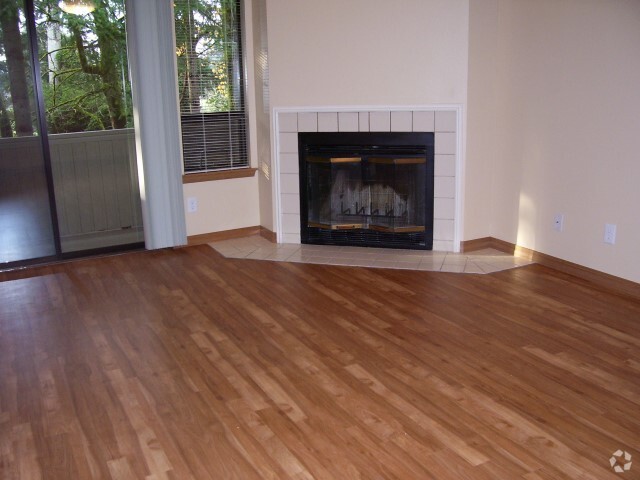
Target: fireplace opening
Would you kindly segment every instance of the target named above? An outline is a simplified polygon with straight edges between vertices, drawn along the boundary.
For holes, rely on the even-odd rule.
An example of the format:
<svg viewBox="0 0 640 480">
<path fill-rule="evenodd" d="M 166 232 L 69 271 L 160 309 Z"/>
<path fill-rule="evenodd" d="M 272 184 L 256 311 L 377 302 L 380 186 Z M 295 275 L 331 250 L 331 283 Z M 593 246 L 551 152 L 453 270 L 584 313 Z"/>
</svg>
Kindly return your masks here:
<svg viewBox="0 0 640 480">
<path fill-rule="evenodd" d="M 433 245 L 433 217 L 434 133 L 412 132 L 358 132 L 354 133 L 299 133 L 300 190 L 301 212 L 301 241 L 305 244 L 321 244 L 420 249 L 431 250 Z"/>
</svg>

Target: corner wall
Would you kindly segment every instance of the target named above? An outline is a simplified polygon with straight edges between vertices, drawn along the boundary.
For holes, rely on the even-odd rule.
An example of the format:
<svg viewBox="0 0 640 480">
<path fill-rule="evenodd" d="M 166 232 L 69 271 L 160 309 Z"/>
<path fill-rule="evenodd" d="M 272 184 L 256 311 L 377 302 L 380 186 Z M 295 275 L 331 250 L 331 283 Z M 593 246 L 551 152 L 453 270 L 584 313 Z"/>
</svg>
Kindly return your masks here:
<svg viewBox="0 0 640 480">
<path fill-rule="evenodd" d="M 495 11 L 491 14 L 478 10 L 472 1 L 470 22 L 469 103 L 469 140 L 467 151 L 467 239 L 489 235 L 550 255 L 640 283 L 640 262 L 637 249 L 640 244 L 640 187 L 640 157 L 637 138 L 640 131 L 640 62 L 640 2 L 633 0 L 602 1 L 598 0 L 538 0 L 495 0 L 482 3 Z M 491 213 L 488 228 L 473 220 L 470 205 L 483 203 Z M 617 224 L 617 241 L 614 246 L 603 243 L 604 223 Z M 556 212 L 565 214 L 564 232 L 553 231 L 553 219 Z M 483 174 L 475 176 L 486 166 L 492 170 L 490 182 Z M 483 45 L 473 43 L 478 37 Z"/>
<path fill-rule="evenodd" d="M 469 5 L 469 48 L 468 83 L 467 136 L 464 195 L 464 241 L 492 236 L 493 215 L 492 200 L 492 187 L 496 147 L 501 140 L 496 128 L 496 111 L 497 93 L 495 84 L 496 66 L 495 50 L 497 45 L 497 20 L 498 0 L 486 0 L 482 2 L 472 1 Z"/>
<path fill-rule="evenodd" d="M 251 156 L 258 169 L 259 206 L 260 220 L 261 225 L 271 231 L 275 231 L 274 214 L 271 199 L 271 184 L 270 179 L 272 175 L 270 109 L 269 57 L 266 0 L 252 0 L 253 50 L 254 89 L 253 96 L 255 100 L 255 125 L 251 125 L 252 146 L 256 146 Z"/>
</svg>

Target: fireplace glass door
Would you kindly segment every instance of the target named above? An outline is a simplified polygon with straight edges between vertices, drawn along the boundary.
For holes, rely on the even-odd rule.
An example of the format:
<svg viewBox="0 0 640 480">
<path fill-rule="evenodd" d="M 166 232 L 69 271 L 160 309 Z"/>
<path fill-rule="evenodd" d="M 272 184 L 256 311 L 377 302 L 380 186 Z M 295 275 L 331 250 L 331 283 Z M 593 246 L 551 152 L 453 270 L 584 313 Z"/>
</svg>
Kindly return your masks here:
<svg viewBox="0 0 640 480">
<path fill-rule="evenodd" d="M 414 136 L 426 134 L 346 134 L 334 134 L 336 144 L 325 144 L 327 134 L 300 134 L 301 167 L 302 243 L 312 243 L 430 249 L 432 245 L 433 205 L 433 154 L 424 138 Z M 408 140 L 418 144 L 407 144 Z"/>
</svg>

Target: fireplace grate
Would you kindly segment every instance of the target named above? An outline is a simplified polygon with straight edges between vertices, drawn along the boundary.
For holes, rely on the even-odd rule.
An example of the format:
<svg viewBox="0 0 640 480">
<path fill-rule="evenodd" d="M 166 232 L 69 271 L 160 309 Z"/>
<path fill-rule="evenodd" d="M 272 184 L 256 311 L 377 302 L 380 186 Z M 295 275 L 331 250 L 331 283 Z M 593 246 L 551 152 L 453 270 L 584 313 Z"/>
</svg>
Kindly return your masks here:
<svg viewBox="0 0 640 480">
<path fill-rule="evenodd" d="M 307 227 L 306 232 L 306 237 L 304 243 L 313 244 L 336 245 L 347 245 L 369 247 L 378 247 L 402 249 L 431 249 L 432 245 L 427 242 L 427 232 L 404 233 L 384 232 L 368 229 L 332 230 L 313 227 Z"/>
</svg>

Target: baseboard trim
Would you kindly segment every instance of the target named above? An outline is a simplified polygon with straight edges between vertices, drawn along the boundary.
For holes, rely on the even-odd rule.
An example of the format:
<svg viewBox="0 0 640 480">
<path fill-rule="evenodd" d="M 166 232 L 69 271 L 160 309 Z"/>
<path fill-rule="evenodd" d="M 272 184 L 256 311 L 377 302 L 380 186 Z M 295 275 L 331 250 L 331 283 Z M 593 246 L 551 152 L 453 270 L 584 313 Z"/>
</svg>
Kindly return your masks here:
<svg viewBox="0 0 640 480">
<path fill-rule="evenodd" d="M 189 246 L 209 243 L 213 242 L 245 237 L 253 235 L 261 234 L 261 226 L 253 226 L 251 227 L 247 227 L 222 231 L 196 235 L 188 236 L 187 241 Z"/>
<path fill-rule="evenodd" d="M 605 290 L 612 291 L 619 294 L 627 295 L 636 299 L 640 299 L 640 284 L 609 274 L 524 247 L 491 237 L 477 239 L 461 242 L 461 250 L 466 253 L 486 248 L 491 248 L 520 257 L 539 264 L 592 283 Z"/>
<path fill-rule="evenodd" d="M 262 226 L 260 226 L 260 235 L 264 238 L 268 240 L 272 243 L 277 243 L 277 237 L 276 233 Z"/>
<path fill-rule="evenodd" d="M 491 237 L 491 248 L 498 250 L 504 253 L 507 253 L 511 255 L 516 255 L 516 245 L 496 238 Z M 517 256 L 523 256 L 522 254 Z"/>
<path fill-rule="evenodd" d="M 548 267 L 590 282 L 597 285 L 601 288 L 630 296 L 640 300 L 640 284 L 635 282 L 568 261 L 523 247 L 519 246 L 515 246 L 515 255 L 520 257 L 527 258 L 535 262 Z"/>
<path fill-rule="evenodd" d="M 494 247 L 492 241 L 495 240 L 491 237 L 484 237 L 480 238 L 466 241 L 462 241 L 460 244 L 460 250 L 462 253 L 466 253 Z"/>
</svg>

